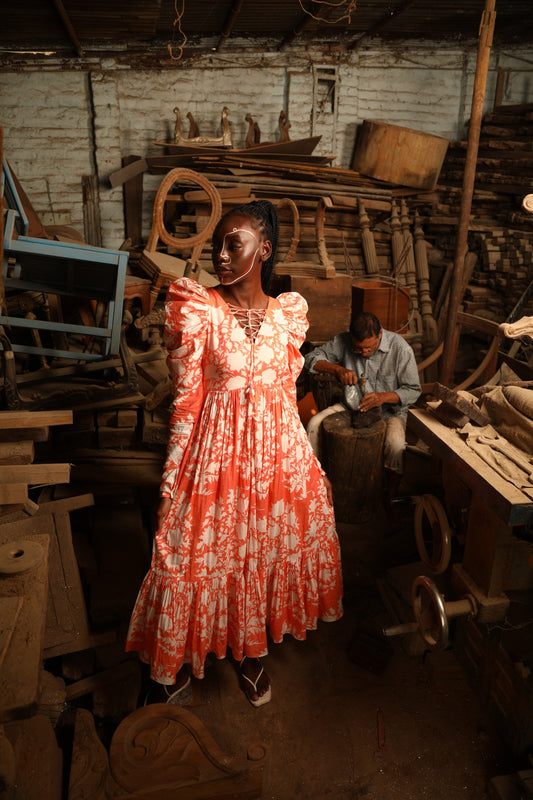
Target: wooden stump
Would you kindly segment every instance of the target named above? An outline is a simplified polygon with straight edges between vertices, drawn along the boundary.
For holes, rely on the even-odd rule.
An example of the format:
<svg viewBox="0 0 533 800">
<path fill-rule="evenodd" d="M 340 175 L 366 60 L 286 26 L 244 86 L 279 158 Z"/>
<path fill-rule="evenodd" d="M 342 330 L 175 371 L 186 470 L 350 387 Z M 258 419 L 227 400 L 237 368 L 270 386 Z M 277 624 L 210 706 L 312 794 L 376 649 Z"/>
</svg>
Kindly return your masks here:
<svg viewBox="0 0 533 800">
<path fill-rule="evenodd" d="M 323 421 L 323 441 L 325 470 L 332 484 L 335 515 L 338 522 L 349 523 L 363 523 L 368 521 L 376 512 L 381 497 L 382 479 L 382 449 L 385 436 L 386 424 L 382 419 L 367 428 L 352 429 L 350 412 L 343 411 L 331 415 Z"/>
</svg>

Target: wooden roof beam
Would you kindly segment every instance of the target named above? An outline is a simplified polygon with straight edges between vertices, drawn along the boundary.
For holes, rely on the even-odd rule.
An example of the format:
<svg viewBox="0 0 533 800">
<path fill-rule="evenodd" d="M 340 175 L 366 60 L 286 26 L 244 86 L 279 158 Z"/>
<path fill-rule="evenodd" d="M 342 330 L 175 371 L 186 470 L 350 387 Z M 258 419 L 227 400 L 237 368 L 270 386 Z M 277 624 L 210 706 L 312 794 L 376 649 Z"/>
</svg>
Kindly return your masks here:
<svg viewBox="0 0 533 800">
<path fill-rule="evenodd" d="M 291 44 L 312 22 L 317 20 L 310 13 L 306 13 L 300 20 L 296 27 L 288 34 L 284 38 L 278 47 L 278 51 L 281 51 Z M 330 7 L 321 12 L 321 20 L 327 21 L 334 11 L 334 7 Z"/>
<path fill-rule="evenodd" d="M 291 44 L 303 31 L 310 23 L 312 21 L 312 17 L 308 14 L 304 14 L 294 29 L 290 33 L 285 36 L 281 42 L 278 47 L 278 51 L 281 51 Z"/>
<path fill-rule="evenodd" d="M 395 9 L 372 26 L 357 39 L 349 45 L 347 49 L 352 51 L 356 49 L 364 39 L 368 38 L 377 34 L 384 28 L 389 26 L 396 18 L 406 11 L 418 1 L 416 0 L 405 0 L 396 10 Z"/>
<path fill-rule="evenodd" d="M 231 33 L 238 15 L 245 0 L 234 0 L 233 5 L 228 14 L 220 37 L 216 47 L 217 52 L 221 50 Z"/>
<path fill-rule="evenodd" d="M 53 0 L 55 6 L 59 14 L 66 29 L 71 42 L 74 46 L 76 52 L 79 57 L 83 57 L 84 53 L 83 49 L 75 31 L 71 21 L 64 7 L 62 0 Z"/>
</svg>

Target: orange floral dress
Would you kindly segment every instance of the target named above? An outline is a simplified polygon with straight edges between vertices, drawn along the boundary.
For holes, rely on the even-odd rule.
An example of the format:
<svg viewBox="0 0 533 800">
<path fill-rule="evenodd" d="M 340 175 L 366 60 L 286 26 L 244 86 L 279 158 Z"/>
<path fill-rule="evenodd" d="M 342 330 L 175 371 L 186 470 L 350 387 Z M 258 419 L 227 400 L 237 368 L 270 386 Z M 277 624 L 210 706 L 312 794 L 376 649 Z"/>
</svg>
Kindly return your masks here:
<svg viewBox="0 0 533 800">
<path fill-rule="evenodd" d="M 297 412 L 295 383 L 304 362 L 299 350 L 308 327 L 306 301 L 298 293 L 286 293 L 271 299 L 255 340 L 247 335 L 217 291 L 205 288 L 190 279 L 179 279 L 168 290 L 165 329 L 174 394 L 169 443 L 161 493 L 172 498 L 170 511 L 155 536 L 151 567 L 140 588 L 129 626 L 126 649 L 138 651 L 140 658 L 151 665 L 151 677 L 160 683 L 171 684 L 183 663 L 190 663 L 195 677 L 202 678 L 207 653 L 223 659 L 229 646 L 235 659 L 264 656 L 267 652 L 267 630 L 275 643 L 287 633 L 302 641 L 319 620 L 334 621 L 342 615 L 342 584 L 339 544 L 320 466 L 311 449 Z"/>
</svg>

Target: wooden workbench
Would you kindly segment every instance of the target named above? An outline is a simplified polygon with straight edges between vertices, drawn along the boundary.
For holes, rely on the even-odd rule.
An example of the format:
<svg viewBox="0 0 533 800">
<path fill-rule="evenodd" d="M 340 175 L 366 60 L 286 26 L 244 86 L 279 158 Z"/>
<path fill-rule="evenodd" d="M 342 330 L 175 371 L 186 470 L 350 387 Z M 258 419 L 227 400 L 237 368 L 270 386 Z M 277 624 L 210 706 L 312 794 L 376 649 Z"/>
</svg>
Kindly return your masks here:
<svg viewBox="0 0 533 800">
<path fill-rule="evenodd" d="M 455 428 L 449 428 L 441 422 L 429 411 L 418 409 L 410 409 L 408 416 L 408 428 L 422 439 L 436 455 L 442 459 L 472 491 L 481 496 L 486 504 L 495 512 L 502 522 L 512 526 L 527 523 L 533 515 L 533 500 L 494 470 L 468 445 Z"/>
<path fill-rule="evenodd" d="M 408 428 L 423 440 L 441 460 L 444 489 L 448 514 L 452 516 L 454 525 L 463 515 L 465 523 L 465 542 L 462 564 L 454 566 L 455 573 L 460 576 L 464 570 L 475 582 L 486 599 L 498 597 L 508 590 L 533 588 L 533 569 L 530 565 L 530 557 L 533 546 L 515 535 L 514 528 L 530 524 L 533 517 L 533 501 L 512 483 L 506 480 L 470 448 L 455 428 L 448 428 L 429 411 L 420 409 L 410 409 L 408 416 Z"/>
</svg>

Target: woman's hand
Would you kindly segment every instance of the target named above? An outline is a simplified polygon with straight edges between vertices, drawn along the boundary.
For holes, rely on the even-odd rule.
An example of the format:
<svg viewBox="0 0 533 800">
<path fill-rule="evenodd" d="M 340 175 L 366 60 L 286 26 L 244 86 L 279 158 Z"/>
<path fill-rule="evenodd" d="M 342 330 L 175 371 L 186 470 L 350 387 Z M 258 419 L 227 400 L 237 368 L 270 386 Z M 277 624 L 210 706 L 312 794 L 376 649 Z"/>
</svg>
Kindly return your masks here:
<svg viewBox="0 0 533 800">
<path fill-rule="evenodd" d="M 162 497 L 161 499 L 156 513 L 157 517 L 158 530 L 160 529 L 165 519 L 169 512 L 171 504 L 171 497 Z"/>
<path fill-rule="evenodd" d="M 325 486 L 326 486 L 328 502 L 329 502 L 332 507 L 333 505 L 333 500 L 332 485 L 329 479 L 325 474 L 323 478 Z"/>
</svg>

